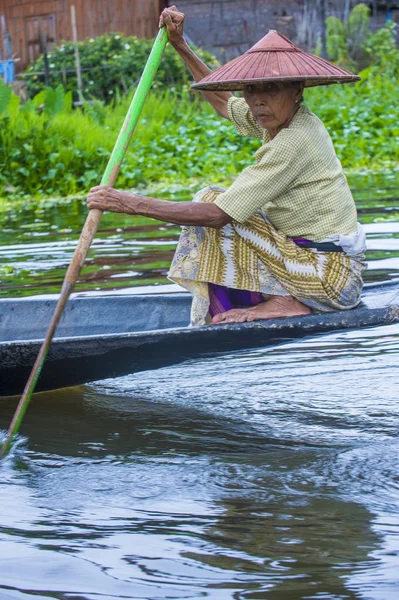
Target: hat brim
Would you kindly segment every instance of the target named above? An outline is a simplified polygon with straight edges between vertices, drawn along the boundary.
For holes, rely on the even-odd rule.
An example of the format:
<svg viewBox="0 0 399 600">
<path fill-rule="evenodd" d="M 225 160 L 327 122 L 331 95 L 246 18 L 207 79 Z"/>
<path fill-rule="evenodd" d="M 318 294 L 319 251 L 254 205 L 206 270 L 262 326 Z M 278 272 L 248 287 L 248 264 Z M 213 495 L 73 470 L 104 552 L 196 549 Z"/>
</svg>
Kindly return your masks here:
<svg viewBox="0 0 399 600">
<path fill-rule="evenodd" d="M 336 84 L 352 83 L 360 81 L 362 77 L 352 74 L 347 76 L 332 77 L 320 76 L 314 76 L 307 78 L 302 76 L 284 77 L 248 79 L 207 82 L 199 82 L 191 85 L 192 89 L 200 91 L 243 91 L 247 85 L 260 84 L 268 82 L 303 82 L 305 87 L 309 87 L 322 86 Z"/>
</svg>

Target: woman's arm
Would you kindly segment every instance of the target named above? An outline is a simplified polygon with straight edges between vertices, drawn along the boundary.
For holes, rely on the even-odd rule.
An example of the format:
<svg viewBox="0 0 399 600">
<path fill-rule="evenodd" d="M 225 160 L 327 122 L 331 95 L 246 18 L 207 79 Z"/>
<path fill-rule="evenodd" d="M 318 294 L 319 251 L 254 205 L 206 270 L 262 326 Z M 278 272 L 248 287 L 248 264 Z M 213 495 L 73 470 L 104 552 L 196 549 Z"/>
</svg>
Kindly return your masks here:
<svg viewBox="0 0 399 600">
<path fill-rule="evenodd" d="M 169 41 L 180 55 L 192 74 L 196 83 L 212 72 L 199 57 L 193 52 L 184 39 L 183 32 L 184 14 L 178 11 L 175 5 L 164 10 L 160 17 L 160 27 L 164 25 L 167 27 Z M 229 92 L 202 92 L 207 101 L 211 104 L 218 114 L 227 119 L 229 119 L 227 108 L 228 99 L 233 95 Z"/>
<path fill-rule="evenodd" d="M 90 190 L 87 200 L 89 210 L 94 209 L 113 212 L 145 216 L 163 221 L 185 226 L 204 226 L 219 229 L 232 220 L 225 212 L 213 203 L 176 202 L 166 201 L 130 193 L 114 189 L 107 186 L 96 186 Z"/>
</svg>

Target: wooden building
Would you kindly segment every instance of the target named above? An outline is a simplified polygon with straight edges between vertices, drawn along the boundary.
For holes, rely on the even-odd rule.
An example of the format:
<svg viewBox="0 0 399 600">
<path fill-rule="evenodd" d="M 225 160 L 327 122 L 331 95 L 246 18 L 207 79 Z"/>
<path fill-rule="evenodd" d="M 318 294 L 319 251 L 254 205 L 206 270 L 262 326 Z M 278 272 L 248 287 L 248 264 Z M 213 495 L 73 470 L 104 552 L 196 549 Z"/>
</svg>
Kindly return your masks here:
<svg viewBox="0 0 399 600">
<path fill-rule="evenodd" d="M 275 29 L 288 37 L 305 50 L 312 51 L 320 38 L 322 23 L 322 4 L 324 5 L 325 17 L 334 16 L 344 21 L 347 19 L 350 9 L 361 2 L 370 7 L 370 29 L 375 30 L 383 26 L 387 20 L 391 19 L 399 23 L 399 0 L 323 0 L 279 0 L 178 0 L 175 5 L 186 14 L 185 30 L 190 39 L 197 45 L 213 53 L 224 63 L 244 52 L 266 34 L 269 29 Z"/>
<path fill-rule="evenodd" d="M 63 40 L 71 40 L 72 34 L 70 6 L 75 4 L 78 39 L 98 36 L 112 31 L 140 37 L 154 37 L 157 32 L 159 15 L 163 8 L 174 3 L 186 14 L 185 30 L 188 37 L 195 44 L 213 53 L 224 62 L 244 52 L 271 29 L 277 29 L 305 49 L 312 50 L 320 36 L 321 25 L 320 0 L 231 0 L 143 0 L 0 0 L 0 17 L 4 15 L 4 21 L 12 42 L 13 55 L 21 60 L 16 64 L 18 72 L 24 69 L 30 61 L 38 57 L 41 52 L 40 38 L 41 34 L 46 36 L 48 47 Z M 371 28 L 375 29 L 384 25 L 387 18 L 391 18 L 399 22 L 399 0 L 364 0 L 371 8 Z M 333 15 L 345 20 L 349 10 L 361 0 L 324 0 L 326 16 Z M 3 32 L 2 47 L 3 57 L 7 57 L 5 37 Z"/>
<path fill-rule="evenodd" d="M 18 72 L 26 67 L 28 63 L 40 55 L 40 36 L 46 36 L 48 46 L 72 39 L 71 15 L 70 6 L 75 5 L 78 39 L 84 39 L 88 37 L 95 37 L 112 31 L 140 37 L 153 37 L 157 34 L 159 14 L 168 3 L 163 0 L 0 0 L 0 15 L 4 16 L 3 22 L 11 39 L 13 55 L 21 60 L 16 64 Z M 0 47 L 5 58 L 7 53 L 4 42 L 4 30 Z"/>
</svg>

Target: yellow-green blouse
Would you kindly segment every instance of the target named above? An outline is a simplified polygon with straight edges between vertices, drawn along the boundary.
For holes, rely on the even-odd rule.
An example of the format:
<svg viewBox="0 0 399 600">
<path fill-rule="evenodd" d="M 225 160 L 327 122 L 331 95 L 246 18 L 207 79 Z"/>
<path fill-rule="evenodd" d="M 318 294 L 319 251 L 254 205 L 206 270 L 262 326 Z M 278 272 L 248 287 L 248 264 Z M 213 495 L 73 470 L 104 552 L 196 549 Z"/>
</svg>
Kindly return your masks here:
<svg viewBox="0 0 399 600">
<path fill-rule="evenodd" d="M 267 131 L 259 126 L 254 119 L 244 99 L 233 97 L 228 101 L 228 111 L 229 117 L 241 135 L 263 139 L 263 144 L 255 155 L 256 163 L 244 169 L 227 191 L 219 195 L 215 202 L 221 209 L 238 222 L 243 223 L 251 217 L 256 211 L 261 210 L 267 215 L 274 227 L 290 237 L 301 237 L 315 241 L 319 241 L 331 235 L 338 234 L 346 235 L 356 231 L 357 225 L 357 214 L 355 204 L 340 162 L 337 157 L 330 136 L 320 119 L 304 106 L 300 107 L 287 128 L 283 129 L 271 141 Z"/>
</svg>

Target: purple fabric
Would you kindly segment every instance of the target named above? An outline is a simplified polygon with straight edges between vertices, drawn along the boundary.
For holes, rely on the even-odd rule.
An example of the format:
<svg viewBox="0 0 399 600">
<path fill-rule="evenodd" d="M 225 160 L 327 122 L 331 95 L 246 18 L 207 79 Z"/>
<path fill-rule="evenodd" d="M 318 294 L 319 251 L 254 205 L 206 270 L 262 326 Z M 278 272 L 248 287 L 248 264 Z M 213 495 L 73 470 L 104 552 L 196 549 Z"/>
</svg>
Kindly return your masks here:
<svg viewBox="0 0 399 600">
<path fill-rule="evenodd" d="M 208 282 L 210 301 L 209 312 L 212 318 L 217 314 L 236 308 L 244 308 L 257 305 L 264 301 L 264 299 L 261 293 L 235 289 Z M 312 243 L 312 241 L 304 238 L 291 238 L 296 243 Z"/>
<path fill-rule="evenodd" d="M 296 243 L 312 243 L 311 240 L 310 240 L 303 238 L 292 238 L 292 240 Z"/>
<path fill-rule="evenodd" d="M 209 314 L 213 317 L 221 312 L 225 312 L 233 308 L 244 308 L 256 305 L 264 301 L 264 299 L 261 293 L 235 289 L 211 283 L 208 283 L 210 300 Z"/>
</svg>

